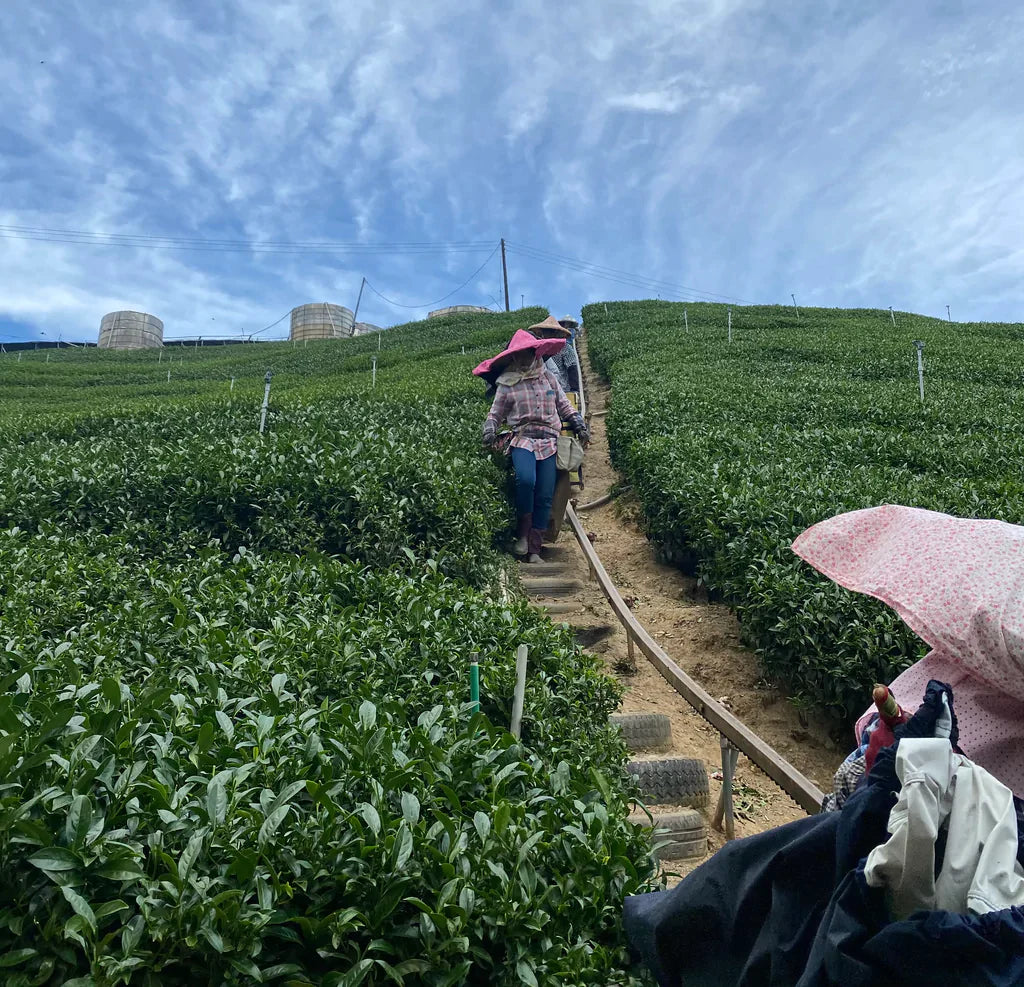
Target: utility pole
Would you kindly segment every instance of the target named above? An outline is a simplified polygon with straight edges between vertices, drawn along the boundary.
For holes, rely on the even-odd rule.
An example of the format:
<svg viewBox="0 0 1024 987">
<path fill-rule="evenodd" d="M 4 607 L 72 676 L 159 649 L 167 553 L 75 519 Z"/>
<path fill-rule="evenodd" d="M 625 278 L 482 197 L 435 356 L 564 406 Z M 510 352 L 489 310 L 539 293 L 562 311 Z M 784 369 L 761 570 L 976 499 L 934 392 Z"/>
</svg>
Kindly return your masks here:
<svg viewBox="0 0 1024 987">
<path fill-rule="evenodd" d="M 357 301 L 353 318 L 353 328 L 357 318 L 363 290 L 366 284 L 365 275 L 362 279 L 361 285 L 357 299 Z"/>
<path fill-rule="evenodd" d="M 506 253 L 505 240 L 501 237 L 501 254 L 503 275 L 505 307 L 506 312 L 510 311 L 508 282 L 507 273 Z"/>
</svg>

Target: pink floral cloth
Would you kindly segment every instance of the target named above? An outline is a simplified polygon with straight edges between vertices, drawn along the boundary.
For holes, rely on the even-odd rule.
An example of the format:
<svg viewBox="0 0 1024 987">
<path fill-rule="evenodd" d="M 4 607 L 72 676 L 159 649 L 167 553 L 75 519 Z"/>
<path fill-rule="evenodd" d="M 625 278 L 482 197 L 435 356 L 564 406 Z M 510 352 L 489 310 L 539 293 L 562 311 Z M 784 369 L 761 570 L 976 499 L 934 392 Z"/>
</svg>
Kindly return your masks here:
<svg viewBox="0 0 1024 987">
<path fill-rule="evenodd" d="M 797 538 L 792 549 L 816 569 L 848 589 L 876 597 L 891 606 L 933 650 L 890 684 L 898 703 L 915 711 L 930 677 L 952 686 L 963 751 L 1018 794 L 1024 796 L 1024 527 L 993 520 L 962 519 L 916 508 L 889 505 L 840 515 L 811 527 Z M 856 729 L 858 738 L 873 706 L 859 720 Z"/>
</svg>

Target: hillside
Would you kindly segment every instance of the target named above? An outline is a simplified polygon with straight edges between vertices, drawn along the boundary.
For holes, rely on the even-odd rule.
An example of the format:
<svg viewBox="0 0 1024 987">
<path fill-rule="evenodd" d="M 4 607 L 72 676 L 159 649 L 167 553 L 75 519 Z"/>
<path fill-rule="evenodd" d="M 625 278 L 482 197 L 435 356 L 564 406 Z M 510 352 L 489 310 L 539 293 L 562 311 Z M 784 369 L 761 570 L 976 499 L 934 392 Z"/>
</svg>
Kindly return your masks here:
<svg viewBox="0 0 1024 987">
<path fill-rule="evenodd" d="M 543 984 L 631 983 L 620 923 L 623 895 L 654 886 L 649 838 L 626 821 L 633 788 L 623 768 L 627 749 L 606 721 L 621 692 L 564 631 L 500 588 L 504 557 L 493 547 L 508 522 L 505 472 L 479 449 L 484 390 L 468 371 L 540 310 L 429 321 L 370 337 L 293 347 L 288 343 L 127 353 L 74 350 L 0 357 L 0 767 L 4 780 L 0 838 L 1 963 L 6 984 Z M 507 732 L 518 644 L 531 649 L 522 743 Z M 470 657 L 481 664 L 481 712 L 468 705 Z M 264 371 L 274 376 L 266 436 L 258 434 Z"/>
</svg>

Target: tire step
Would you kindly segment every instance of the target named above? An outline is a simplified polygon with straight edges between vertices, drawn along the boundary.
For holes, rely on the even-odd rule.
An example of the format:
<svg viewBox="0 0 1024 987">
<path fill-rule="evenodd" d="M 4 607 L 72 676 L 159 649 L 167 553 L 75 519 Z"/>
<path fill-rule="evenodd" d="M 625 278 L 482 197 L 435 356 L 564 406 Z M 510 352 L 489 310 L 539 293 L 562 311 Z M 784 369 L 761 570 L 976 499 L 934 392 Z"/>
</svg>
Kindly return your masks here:
<svg viewBox="0 0 1024 987">
<path fill-rule="evenodd" d="M 626 768 L 634 777 L 646 803 L 657 804 L 675 804 L 699 807 L 707 806 L 709 799 L 709 787 L 706 766 L 702 760 L 689 758 L 668 758 L 666 759 L 638 760 L 629 761 Z"/>
<path fill-rule="evenodd" d="M 579 592 L 582 588 L 579 583 L 573 580 L 547 577 L 529 577 L 523 576 L 522 581 L 524 588 L 530 596 L 552 598 L 570 596 Z"/>
<path fill-rule="evenodd" d="M 672 746 L 671 720 L 666 714 L 640 713 L 627 713 L 610 715 L 609 722 L 621 730 L 623 738 L 630 750 L 663 750 Z"/>
<path fill-rule="evenodd" d="M 635 812 L 629 816 L 629 821 L 635 825 L 649 828 L 653 827 L 652 840 L 655 858 L 663 860 L 699 859 L 707 854 L 707 833 L 704 819 L 699 811 L 688 809 L 672 813 L 652 814 L 653 823 L 644 812 Z"/>
</svg>

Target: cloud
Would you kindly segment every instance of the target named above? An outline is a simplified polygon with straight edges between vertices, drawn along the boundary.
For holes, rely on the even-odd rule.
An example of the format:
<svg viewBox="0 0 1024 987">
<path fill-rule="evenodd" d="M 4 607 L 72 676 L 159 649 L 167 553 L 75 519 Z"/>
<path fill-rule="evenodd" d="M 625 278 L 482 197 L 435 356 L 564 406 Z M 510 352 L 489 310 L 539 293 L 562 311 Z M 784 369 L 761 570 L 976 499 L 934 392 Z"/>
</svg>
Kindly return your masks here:
<svg viewBox="0 0 1024 987">
<path fill-rule="evenodd" d="M 666 90 L 633 93 L 625 95 L 614 96 L 607 102 L 611 108 L 618 109 L 635 110 L 641 112 L 674 113 L 680 109 L 687 101 L 681 93 Z"/>
<path fill-rule="evenodd" d="M 752 0 L 642 0 L 577 9 L 524 0 L 505 5 L 311 0 L 235 0 L 207 7 L 180 0 L 140 0 L 130 6 L 75 0 L 61 6 L 10 4 L 0 7 L 0 36 L 20 38 L 0 53 L 0 224 L 235 240 L 365 243 L 487 242 L 485 250 L 414 253 L 410 249 L 286 253 L 162 250 L 0 238 L 0 334 L 64 328 L 93 339 L 104 311 L 128 305 L 163 317 L 169 335 L 195 335 L 215 324 L 259 329 L 296 304 L 325 299 L 353 305 L 363 275 L 384 294 L 410 304 L 438 298 L 466 279 L 500 236 L 652 278 L 762 301 L 786 300 L 792 290 L 809 303 L 894 305 L 931 311 L 948 302 L 968 318 L 1014 318 L 1024 260 L 1016 238 L 1024 219 L 1024 174 L 1017 144 L 1024 15 L 1004 0 L 975 9 L 960 5 L 850 5 L 804 0 L 781 7 Z M 512 253 L 511 292 L 568 311 L 587 299 L 657 293 Z M 453 302 L 493 304 L 501 281 L 496 258 Z M 393 309 L 368 292 L 359 315 L 382 325 L 425 314 L 426 308 Z"/>
</svg>

